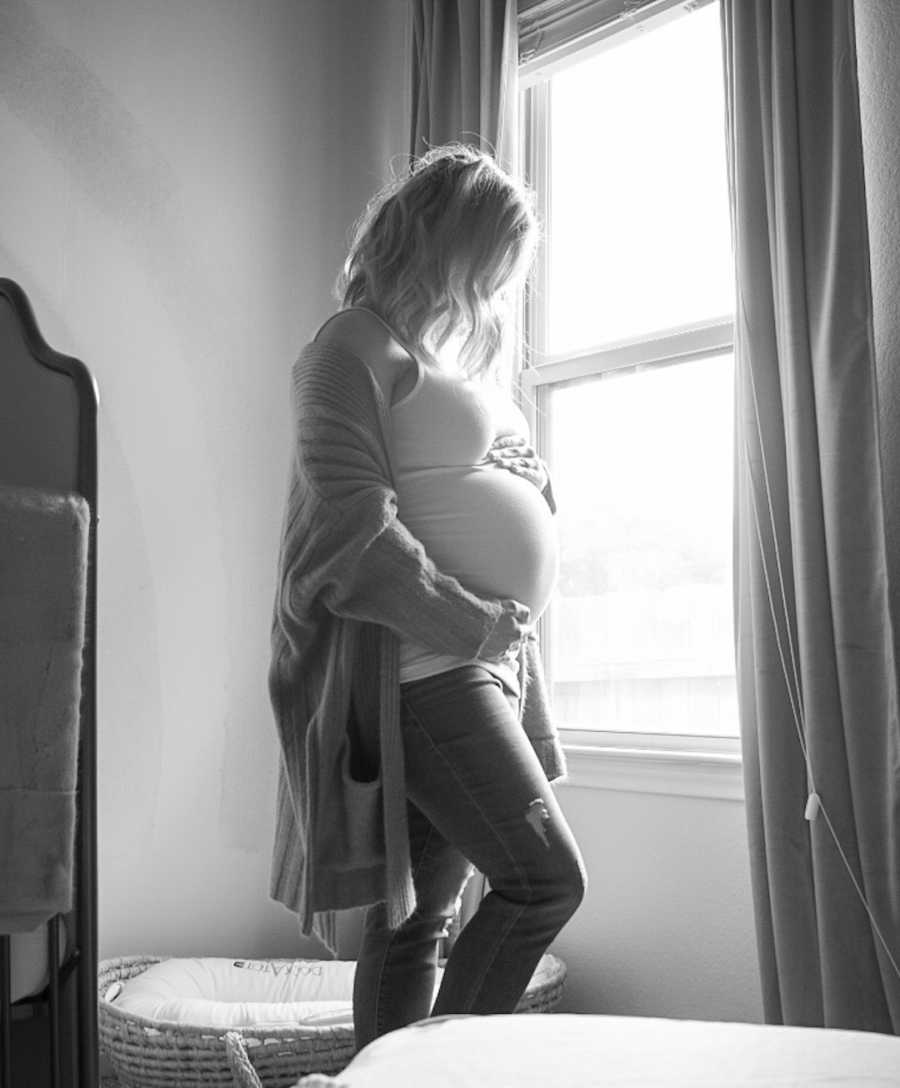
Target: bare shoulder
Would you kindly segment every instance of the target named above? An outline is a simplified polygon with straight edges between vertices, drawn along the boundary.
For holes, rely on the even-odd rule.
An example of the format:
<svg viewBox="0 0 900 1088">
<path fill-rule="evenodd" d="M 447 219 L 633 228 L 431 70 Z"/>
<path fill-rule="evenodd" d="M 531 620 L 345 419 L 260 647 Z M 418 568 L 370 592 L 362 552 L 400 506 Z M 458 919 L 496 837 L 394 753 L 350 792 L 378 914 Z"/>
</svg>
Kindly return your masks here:
<svg viewBox="0 0 900 1088">
<path fill-rule="evenodd" d="M 361 309 L 338 310 L 321 327 L 315 338 L 316 342 L 341 347 L 354 354 L 369 366 L 379 384 L 387 402 L 391 403 L 402 395 L 409 382 L 410 372 L 414 383 L 417 363 L 374 314 Z"/>
</svg>

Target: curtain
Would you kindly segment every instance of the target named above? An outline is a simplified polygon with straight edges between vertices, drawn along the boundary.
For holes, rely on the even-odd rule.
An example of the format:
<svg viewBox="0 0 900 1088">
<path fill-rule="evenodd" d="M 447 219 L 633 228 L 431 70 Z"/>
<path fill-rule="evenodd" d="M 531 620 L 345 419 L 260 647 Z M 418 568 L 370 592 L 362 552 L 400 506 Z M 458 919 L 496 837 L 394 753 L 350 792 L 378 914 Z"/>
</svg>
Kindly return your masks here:
<svg viewBox="0 0 900 1088">
<path fill-rule="evenodd" d="M 493 155 L 504 169 L 514 172 L 517 165 L 518 94 L 517 77 L 518 56 L 516 0 L 412 0 L 413 28 L 411 136 L 411 153 L 417 157 L 433 146 L 453 141 L 468 142 Z"/>
<path fill-rule="evenodd" d="M 900 1021 L 900 744 L 894 638 L 890 622 L 867 227 L 852 0 L 721 0 L 729 182 L 737 291 L 735 326 L 735 481 L 734 564 L 735 640 L 747 818 L 759 962 L 766 1022 L 899 1033 Z"/>
</svg>

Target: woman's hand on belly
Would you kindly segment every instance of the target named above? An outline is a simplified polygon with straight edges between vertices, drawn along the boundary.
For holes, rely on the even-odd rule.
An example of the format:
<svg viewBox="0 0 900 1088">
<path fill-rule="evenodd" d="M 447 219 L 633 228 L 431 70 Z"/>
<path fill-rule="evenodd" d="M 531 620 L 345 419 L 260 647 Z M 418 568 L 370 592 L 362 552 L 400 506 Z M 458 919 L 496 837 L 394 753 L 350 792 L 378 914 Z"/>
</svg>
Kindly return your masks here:
<svg viewBox="0 0 900 1088">
<path fill-rule="evenodd" d="M 512 664 L 517 656 L 522 640 L 530 626 L 530 611 L 528 607 L 512 599 L 504 599 L 504 609 L 494 628 L 480 650 L 479 656 L 489 661 Z"/>
<path fill-rule="evenodd" d="M 549 479 L 549 474 L 543 460 L 539 458 L 525 437 L 508 433 L 495 439 L 484 459 L 487 462 L 511 471 L 532 483 L 539 491 L 543 491 Z"/>
</svg>

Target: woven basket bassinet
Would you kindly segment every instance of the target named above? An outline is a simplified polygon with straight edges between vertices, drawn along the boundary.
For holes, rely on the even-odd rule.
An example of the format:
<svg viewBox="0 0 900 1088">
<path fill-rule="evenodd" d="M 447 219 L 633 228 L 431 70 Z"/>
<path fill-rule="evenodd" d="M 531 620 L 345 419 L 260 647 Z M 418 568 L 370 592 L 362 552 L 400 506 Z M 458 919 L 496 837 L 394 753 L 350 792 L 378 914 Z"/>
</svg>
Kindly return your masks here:
<svg viewBox="0 0 900 1088">
<path fill-rule="evenodd" d="M 156 1021 L 117 1009 L 114 1002 L 105 1001 L 104 995 L 115 981 L 127 981 L 167 957 L 133 956 L 101 961 L 98 973 L 98 1020 L 100 1047 L 105 1052 L 123 1088 L 209 1088 L 212 1084 L 232 1088 L 237 1082 L 223 1027 Z M 282 1028 L 245 1028 L 239 1032 L 254 1067 L 266 1088 L 290 1088 L 304 1073 L 319 1072 L 331 1074 L 339 1072 L 350 1060 L 356 1050 L 352 1028 L 328 1026 L 306 1027 L 290 1026 Z"/>
<path fill-rule="evenodd" d="M 113 982 L 131 979 L 166 957 L 132 956 L 101 961 L 98 973 L 98 1019 L 100 1046 L 108 1057 L 122 1088 L 235 1088 L 255 1088 L 255 1078 L 266 1088 L 291 1088 L 301 1076 L 310 1073 L 337 1074 L 349 1063 L 356 1050 L 352 1026 L 297 1026 L 235 1029 L 155 1021 L 118 1009 L 103 997 Z M 548 953 L 544 955 L 515 1011 L 519 1013 L 547 1013 L 559 1002 L 566 974 L 564 962 Z"/>
</svg>

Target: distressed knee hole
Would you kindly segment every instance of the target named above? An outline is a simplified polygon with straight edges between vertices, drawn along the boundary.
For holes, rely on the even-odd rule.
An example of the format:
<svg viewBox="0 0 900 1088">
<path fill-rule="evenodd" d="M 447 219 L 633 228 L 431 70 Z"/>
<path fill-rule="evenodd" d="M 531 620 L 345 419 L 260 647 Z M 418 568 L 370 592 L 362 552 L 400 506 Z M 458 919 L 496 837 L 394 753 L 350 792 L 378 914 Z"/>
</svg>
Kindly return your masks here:
<svg viewBox="0 0 900 1088">
<path fill-rule="evenodd" d="M 550 815 L 544 802 L 541 798 L 537 798 L 529 804 L 525 817 L 526 820 L 540 838 L 546 847 L 550 848 L 550 843 L 546 833 L 546 825 L 550 819 Z"/>
</svg>

